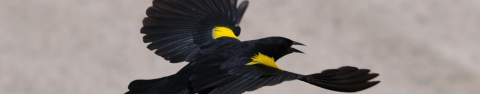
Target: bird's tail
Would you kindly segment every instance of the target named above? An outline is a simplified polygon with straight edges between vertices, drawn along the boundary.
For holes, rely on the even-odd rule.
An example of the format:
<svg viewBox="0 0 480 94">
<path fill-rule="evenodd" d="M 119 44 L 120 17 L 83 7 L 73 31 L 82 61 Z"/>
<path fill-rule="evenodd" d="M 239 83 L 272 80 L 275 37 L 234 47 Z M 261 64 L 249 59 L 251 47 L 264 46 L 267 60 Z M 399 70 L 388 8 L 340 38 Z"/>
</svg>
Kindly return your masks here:
<svg viewBox="0 0 480 94">
<path fill-rule="evenodd" d="M 368 73 L 371 71 L 367 69 L 359 69 L 355 67 L 346 66 L 336 69 L 331 69 L 323 71 L 324 72 L 308 75 L 300 79 L 300 80 L 319 87 L 335 91 L 344 92 L 355 92 L 363 90 L 371 87 L 379 83 L 381 81 L 368 81 L 378 76 L 380 74 L 372 73 Z"/>
<path fill-rule="evenodd" d="M 182 83 L 172 84 L 173 83 L 180 80 L 174 78 L 175 75 L 171 75 L 162 78 L 145 80 L 135 80 L 130 83 L 128 87 L 129 91 L 124 94 L 194 94 L 193 90 L 187 87 L 189 86 L 180 85 Z M 171 93 L 174 92 L 176 93 Z"/>
</svg>

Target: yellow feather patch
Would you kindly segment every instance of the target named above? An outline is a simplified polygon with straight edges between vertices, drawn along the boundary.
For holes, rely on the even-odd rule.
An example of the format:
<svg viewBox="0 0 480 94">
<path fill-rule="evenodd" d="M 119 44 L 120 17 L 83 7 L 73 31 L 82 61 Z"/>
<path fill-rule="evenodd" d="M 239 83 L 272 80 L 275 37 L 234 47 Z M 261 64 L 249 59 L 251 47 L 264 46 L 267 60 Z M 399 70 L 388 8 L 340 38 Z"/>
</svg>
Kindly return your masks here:
<svg viewBox="0 0 480 94">
<path fill-rule="evenodd" d="M 224 27 L 215 27 L 213 31 L 213 38 L 216 39 L 222 37 L 229 37 L 234 38 L 238 40 L 237 35 L 236 37 L 234 33 L 230 28 Z"/>
<path fill-rule="evenodd" d="M 279 68 L 276 64 L 274 60 L 274 58 L 264 55 L 259 52 L 258 54 L 253 57 L 252 56 L 252 61 L 246 64 L 247 65 L 263 64 L 264 65 L 275 68 L 282 70 L 282 69 Z"/>
</svg>

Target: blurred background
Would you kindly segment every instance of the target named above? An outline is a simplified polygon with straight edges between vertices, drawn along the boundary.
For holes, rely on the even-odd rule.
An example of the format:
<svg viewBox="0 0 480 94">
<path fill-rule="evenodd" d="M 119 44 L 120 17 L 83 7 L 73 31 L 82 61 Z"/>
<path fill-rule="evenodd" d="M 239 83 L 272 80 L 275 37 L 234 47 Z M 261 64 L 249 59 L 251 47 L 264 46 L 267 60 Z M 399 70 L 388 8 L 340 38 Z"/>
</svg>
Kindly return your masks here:
<svg viewBox="0 0 480 94">
<path fill-rule="evenodd" d="M 276 62 L 282 69 L 303 74 L 308 74 L 320 72 L 325 69 L 330 69 L 348 65 L 369 69 L 381 75 L 375 79 L 383 81 L 378 85 L 355 94 L 480 94 L 480 18 L 480 0 L 475 0 L 250 0 L 250 5 L 241 24 L 243 31 L 239 38 L 243 40 L 250 40 L 270 36 L 283 36 L 304 43 L 307 47 L 296 47 L 307 54 L 291 54 Z M 142 26 L 141 22 L 145 16 L 145 11 L 151 4 L 151 0 L 0 0 L 0 94 L 120 94 L 128 91 L 127 86 L 131 80 L 158 78 L 175 73 L 187 63 L 171 64 L 147 49 L 139 30 Z M 274 86 L 265 87 L 246 94 L 344 94 L 323 89 L 298 81 L 290 81 Z"/>
</svg>

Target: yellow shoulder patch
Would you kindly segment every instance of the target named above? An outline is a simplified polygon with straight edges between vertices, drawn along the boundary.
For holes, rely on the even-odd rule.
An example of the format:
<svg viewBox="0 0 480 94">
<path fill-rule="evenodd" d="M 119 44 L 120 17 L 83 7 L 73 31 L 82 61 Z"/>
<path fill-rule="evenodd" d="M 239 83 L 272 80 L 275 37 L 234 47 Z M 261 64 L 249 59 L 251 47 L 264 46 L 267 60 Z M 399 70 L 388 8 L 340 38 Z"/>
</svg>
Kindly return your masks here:
<svg viewBox="0 0 480 94">
<path fill-rule="evenodd" d="M 213 31 L 213 38 L 216 39 L 222 37 L 229 37 L 234 38 L 238 40 L 240 40 L 236 37 L 238 36 L 235 36 L 234 32 L 229 28 L 225 27 L 215 27 Z"/>
<path fill-rule="evenodd" d="M 261 64 L 271 67 L 276 68 L 280 70 L 283 70 L 279 68 L 276 64 L 274 60 L 274 58 L 264 55 L 259 52 L 258 54 L 253 57 L 252 56 L 252 61 L 246 64 L 246 65 L 250 65 Z"/>
</svg>

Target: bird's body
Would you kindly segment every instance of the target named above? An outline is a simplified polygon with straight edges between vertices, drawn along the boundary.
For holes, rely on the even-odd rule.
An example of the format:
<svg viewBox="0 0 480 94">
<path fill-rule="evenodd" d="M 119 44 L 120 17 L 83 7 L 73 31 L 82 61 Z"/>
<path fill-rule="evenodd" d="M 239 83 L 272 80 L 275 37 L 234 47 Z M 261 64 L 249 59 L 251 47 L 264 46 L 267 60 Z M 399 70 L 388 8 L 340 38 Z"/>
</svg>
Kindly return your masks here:
<svg viewBox="0 0 480 94">
<path fill-rule="evenodd" d="M 369 70 L 352 67 L 342 67 L 338 69 L 330 69 L 317 74 L 303 75 L 286 71 L 277 66 L 275 62 L 284 56 L 295 52 L 304 53 L 290 46 L 295 45 L 303 45 L 303 44 L 281 37 L 269 37 L 255 40 L 245 41 L 240 41 L 237 36 L 241 33 L 238 24 L 248 4 L 248 0 L 241 4 L 237 10 L 236 6 L 236 0 L 153 0 L 153 6 L 147 10 L 148 17 L 144 19 L 144 26 L 141 31 L 144 35 L 144 42 L 152 42 L 147 48 L 154 50 L 156 54 L 173 63 L 185 61 L 190 62 L 175 74 L 161 78 L 148 80 L 136 80 L 130 83 L 128 87 L 130 91 L 125 94 L 193 94 L 197 93 L 202 94 L 239 94 L 248 91 L 252 91 L 265 86 L 275 85 L 285 81 L 296 80 L 300 80 L 316 86 L 331 90 L 345 92 L 353 92 L 362 90 L 370 87 L 376 85 L 378 81 L 369 82 L 369 80 L 375 78 L 379 74 L 370 74 Z"/>
</svg>

